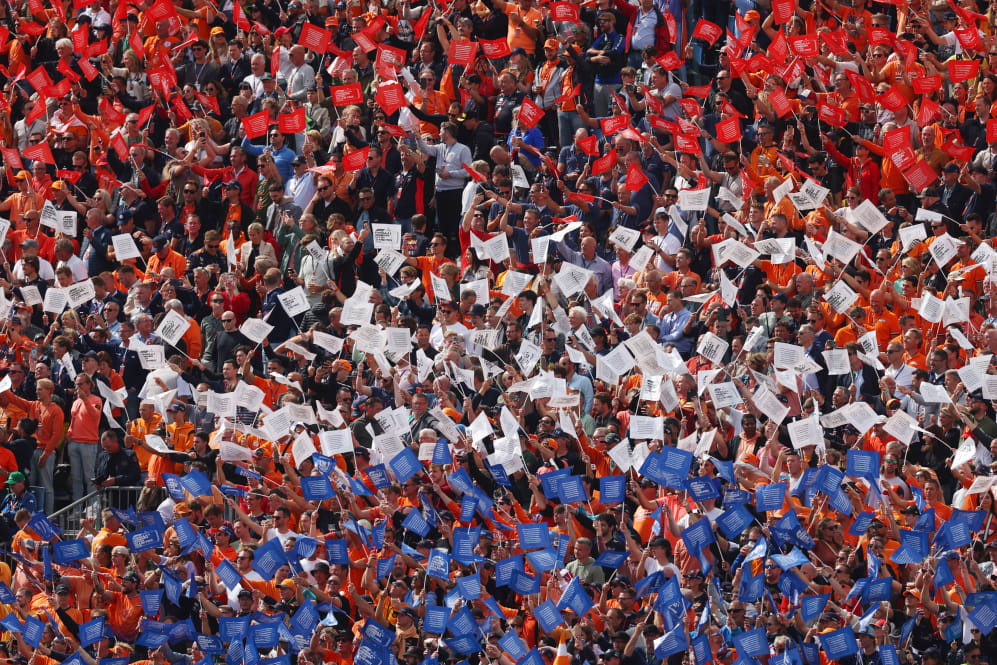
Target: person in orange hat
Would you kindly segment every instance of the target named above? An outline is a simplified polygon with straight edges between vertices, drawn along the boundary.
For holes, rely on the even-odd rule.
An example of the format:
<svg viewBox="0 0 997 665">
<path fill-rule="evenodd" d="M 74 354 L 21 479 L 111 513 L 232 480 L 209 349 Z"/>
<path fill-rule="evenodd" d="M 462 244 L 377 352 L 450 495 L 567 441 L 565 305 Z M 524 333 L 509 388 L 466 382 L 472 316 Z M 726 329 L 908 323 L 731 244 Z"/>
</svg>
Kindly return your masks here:
<svg viewBox="0 0 997 665">
<path fill-rule="evenodd" d="M 5 212 L 17 229 L 23 229 L 25 225 L 23 219 L 24 213 L 29 210 L 40 211 L 45 202 L 44 195 L 31 189 L 31 174 L 26 170 L 22 169 L 16 173 L 14 177 L 19 190 L 0 203 L 0 212 Z"/>
</svg>

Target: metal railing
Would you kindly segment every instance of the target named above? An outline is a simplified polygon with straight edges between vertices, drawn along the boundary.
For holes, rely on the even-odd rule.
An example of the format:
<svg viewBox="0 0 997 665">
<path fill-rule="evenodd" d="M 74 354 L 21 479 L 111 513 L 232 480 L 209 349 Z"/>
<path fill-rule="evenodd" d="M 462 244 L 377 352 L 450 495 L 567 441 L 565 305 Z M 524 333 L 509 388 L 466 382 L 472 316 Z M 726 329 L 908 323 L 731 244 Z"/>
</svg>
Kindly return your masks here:
<svg viewBox="0 0 997 665">
<path fill-rule="evenodd" d="M 75 537 L 80 529 L 80 523 L 83 518 L 94 518 L 96 528 L 102 527 L 101 512 L 103 508 L 108 506 L 119 507 L 133 505 L 143 488 L 139 487 L 110 487 L 96 490 L 60 509 L 48 517 L 53 523 L 64 531 L 64 537 Z"/>
</svg>

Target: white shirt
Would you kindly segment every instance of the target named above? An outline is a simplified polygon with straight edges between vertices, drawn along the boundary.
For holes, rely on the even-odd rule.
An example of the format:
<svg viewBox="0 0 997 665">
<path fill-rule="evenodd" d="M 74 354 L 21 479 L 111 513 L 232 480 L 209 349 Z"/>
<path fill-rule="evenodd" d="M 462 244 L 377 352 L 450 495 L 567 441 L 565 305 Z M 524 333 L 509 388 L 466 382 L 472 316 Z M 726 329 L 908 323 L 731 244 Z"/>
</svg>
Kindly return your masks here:
<svg viewBox="0 0 997 665">
<path fill-rule="evenodd" d="M 297 539 L 301 535 L 289 529 L 284 533 L 280 533 L 276 528 L 269 528 L 266 533 L 266 540 L 269 541 L 275 539 L 279 540 L 282 547 L 286 546 L 287 541 L 293 538 Z"/>
<path fill-rule="evenodd" d="M 297 206 L 304 210 L 313 197 L 316 192 L 313 175 L 311 172 L 306 170 L 301 177 L 293 176 L 285 182 L 285 196 L 290 197 Z"/>
<path fill-rule="evenodd" d="M 81 258 L 73 254 L 67 261 L 60 261 L 56 267 L 68 266 L 71 269 L 74 283 L 80 282 L 89 278 L 89 276 L 86 265 Z"/>
<path fill-rule="evenodd" d="M 430 336 L 430 343 L 437 351 L 442 351 L 444 346 L 444 332 L 441 325 L 437 323 L 432 328 Z M 459 323 L 450 324 L 446 325 L 447 331 L 454 331 L 466 340 L 468 330 L 463 324 Z"/>
<path fill-rule="evenodd" d="M 39 269 L 38 274 L 41 279 L 50 283 L 54 282 L 55 278 L 55 273 L 51 264 L 45 259 L 38 257 L 39 263 Z M 12 270 L 15 278 L 23 281 L 25 278 L 23 270 L 23 260 L 18 260 L 15 264 Z M 87 277 L 85 273 L 84 278 Z"/>
</svg>

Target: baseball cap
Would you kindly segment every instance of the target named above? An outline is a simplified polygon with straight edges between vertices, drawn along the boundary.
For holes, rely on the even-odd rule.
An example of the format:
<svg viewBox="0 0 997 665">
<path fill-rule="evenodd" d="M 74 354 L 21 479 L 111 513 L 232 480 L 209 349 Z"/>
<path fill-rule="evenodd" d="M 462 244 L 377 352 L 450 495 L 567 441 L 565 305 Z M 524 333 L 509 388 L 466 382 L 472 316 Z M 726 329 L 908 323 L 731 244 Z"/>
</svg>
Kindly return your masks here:
<svg viewBox="0 0 997 665">
<path fill-rule="evenodd" d="M 39 245 L 36 239 L 28 238 L 23 241 L 19 246 L 23 248 L 27 247 L 38 248 Z"/>
<path fill-rule="evenodd" d="M 20 170 L 14 176 L 16 180 L 26 180 L 30 178 L 29 172 L 25 170 Z"/>
<path fill-rule="evenodd" d="M 161 235 L 157 236 L 153 239 L 153 245 L 154 249 L 159 250 L 164 248 L 168 245 L 168 241 L 166 237 Z"/>
<path fill-rule="evenodd" d="M 960 171 L 960 167 L 956 164 L 951 162 L 946 164 L 943 168 L 943 172 L 950 173 L 957 173 Z"/>
<path fill-rule="evenodd" d="M 550 48 L 556 49 L 559 48 L 559 42 L 555 39 L 552 38 L 545 41 L 544 46 L 545 49 Z"/>
<path fill-rule="evenodd" d="M 15 471 L 10 473 L 5 484 L 7 485 L 11 485 L 18 482 L 26 482 L 26 478 L 24 474 L 19 471 Z"/>
<path fill-rule="evenodd" d="M 227 181 L 224 185 L 225 188 L 234 188 L 242 190 L 242 185 L 238 180 L 232 179 L 234 180 Z"/>
</svg>

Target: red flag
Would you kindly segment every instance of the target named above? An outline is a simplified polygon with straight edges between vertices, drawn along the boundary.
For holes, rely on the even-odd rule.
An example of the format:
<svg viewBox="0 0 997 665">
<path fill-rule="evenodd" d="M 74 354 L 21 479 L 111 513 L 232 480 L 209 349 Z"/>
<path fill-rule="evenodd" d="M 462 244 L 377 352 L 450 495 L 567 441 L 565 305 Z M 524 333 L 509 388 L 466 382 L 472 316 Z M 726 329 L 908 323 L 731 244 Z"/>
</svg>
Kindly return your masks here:
<svg viewBox="0 0 997 665">
<path fill-rule="evenodd" d="M 482 174 L 473 169 L 472 167 L 462 162 L 461 165 L 468 173 L 473 180 L 477 182 L 487 182 L 487 178 Z"/>
<path fill-rule="evenodd" d="M 523 99 L 518 118 L 519 127 L 527 129 L 531 129 L 536 126 L 537 122 L 544 116 L 544 112 L 540 107 L 527 97 Z"/>
<path fill-rule="evenodd" d="M 220 107 L 217 98 L 199 92 L 195 90 L 195 96 L 202 105 L 203 106 L 208 108 L 216 114 L 220 114 Z"/>
<path fill-rule="evenodd" d="M 405 66 L 406 58 L 406 52 L 402 49 L 385 44 L 378 45 L 376 62 L 377 61 L 379 67 L 386 67 L 390 68 L 390 74 L 389 78 L 396 78 L 395 70 L 400 70 Z"/>
<path fill-rule="evenodd" d="M 21 22 L 19 24 L 20 30 L 26 34 L 36 37 L 45 32 L 47 28 L 46 26 L 35 22 Z"/>
<path fill-rule="evenodd" d="M 916 157 L 911 145 L 910 132 L 910 126 L 908 125 L 884 133 L 883 138 L 883 145 L 884 153 L 888 155 L 894 163 L 901 171 L 905 170 L 916 163 Z"/>
<path fill-rule="evenodd" d="M 630 115 L 618 115 L 608 118 L 600 119 L 601 128 L 604 136 L 609 137 L 630 126 Z"/>
<path fill-rule="evenodd" d="M 903 175 L 913 189 L 920 193 L 925 188 L 934 184 L 938 179 L 938 175 L 930 165 L 922 159 L 917 162 L 915 166 L 904 172 Z"/>
<path fill-rule="evenodd" d="M 298 43 L 315 52 L 320 54 L 324 54 L 332 37 L 332 33 L 307 21 L 302 26 L 299 42 Z"/>
<path fill-rule="evenodd" d="M 105 54 L 108 52 L 108 41 L 105 39 L 88 45 L 83 51 L 80 59 L 93 57 Z"/>
<path fill-rule="evenodd" d="M 57 70 L 64 75 L 67 79 L 73 83 L 75 83 L 79 81 L 81 77 L 72 70 L 65 60 L 60 59 Z"/>
<path fill-rule="evenodd" d="M 588 156 L 598 156 L 597 136 L 591 135 L 583 139 L 576 140 L 577 145 L 582 151 L 582 152 Z"/>
<path fill-rule="evenodd" d="M 569 92 L 563 94 L 557 98 L 554 102 L 555 104 L 562 103 L 572 98 L 580 95 L 580 84 L 578 84 Z"/>
<path fill-rule="evenodd" d="M 732 116 L 716 123 L 716 134 L 717 140 L 726 143 L 732 143 L 740 141 L 742 137 L 739 118 Z"/>
<path fill-rule="evenodd" d="M 238 28 L 248 33 L 252 29 L 240 1 L 236 0 L 233 4 L 233 20 Z"/>
<path fill-rule="evenodd" d="M 712 87 L 708 84 L 707 85 L 694 87 L 689 87 L 685 89 L 685 94 L 705 99 L 709 94 Z"/>
<path fill-rule="evenodd" d="M 886 108 L 892 111 L 895 111 L 905 106 L 907 103 L 906 99 L 900 91 L 894 86 L 887 92 L 877 97 L 877 102 Z"/>
<path fill-rule="evenodd" d="M 375 97 L 375 101 L 380 108 L 389 116 L 393 114 L 400 108 L 407 106 L 403 90 L 400 84 L 396 81 L 388 81 L 379 85 Z"/>
<path fill-rule="evenodd" d="M 416 40 L 421 40 L 427 28 L 430 17 L 432 13 L 432 6 L 427 6 L 420 16 L 420 17 L 412 27 Z"/>
<path fill-rule="evenodd" d="M 337 107 L 343 107 L 351 105 L 359 105 L 363 103 L 363 97 L 361 85 L 358 81 L 357 83 L 332 87 L 330 91 L 333 105 Z"/>
<path fill-rule="evenodd" d="M 642 85 L 642 90 L 647 107 L 649 111 L 661 115 L 664 111 L 664 106 L 660 99 L 654 96 L 646 86 Z"/>
<path fill-rule="evenodd" d="M 36 90 L 40 90 L 52 86 L 53 83 L 43 66 L 39 66 L 25 77 L 28 82 Z"/>
<path fill-rule="evenodd" d="M 140 58 L 145 59 L 145 53 L 142 40 L 138 30 L 134 30 L 129 36 L 128 41 L 132 49 Z"/>
<path fill-rule="evenodd" d="M 297 134 L 305 131 L 306 127 L 306 121 L 305 110 L 302 106 L 295 110 L 295 111 L 278 115 L 278 130 L 284 134 Z"/>
<path fill-rule="evenodd" d="M 82 52 L 85 47 L 89 44 L 89 32 L 85 29 L 75 29 L 70 35 L 73 42 L 74 52 Z"/>
<path fill-rule="evenodd" d="M 272 77 L 276 79 L 279 73 L 280 59 L 280 47 L 275 47 L 272 51 L 270 59 L 270 72 Z"/>
<path fill-rule="evenodd" d="M 615 146 L 611 151 L 593 162 L 591 172 L 593 176 L 601 174 L 609 170 L 616 164 L 616 150 Z"/>
<path fill-rule="evenodd" d="M 960 146 L 950 139 L 941 146 L 941 150 L 952 157 L 963 162 L 967 162 L 971 160 L 975 151 L 974 147 L 968 146 Z"/>
<path fill-rule="evenodd" d="M 478 46 L 477 42 L 462 40 L 452 40 L 448 52 L 448 59 L 451 64 L 461 65 L 466 67 L 472 63 L 476 55 Z"/>
<path fill-rule="evenodd" d="M 0 147 L 0 153 L 2 153 L 5 165 L 17 170 L 22 170 L 24 167 L 20 158 L 20 154 L 17 149 L 11 148 Z"/>
<path fill-rule="evenodd" d="M 733 116 L 739 118 L 744 118 L 745 116 L 741 113 L 731 104 L 729 100 L 725 99 L 721 105 L 721 112 L 729 116 Z"/>
<path fill-rule="evenodd" d="M 494 60 L 509 56 L 511 52 L 507 39 L 502 38 L 494 40 L 481 40 L 478 42 L 485 57 L 490 60 Z"/>
<path fill-rule="evenodd" d="M 997 141 L 997 119 L 993 118 L 989 118 L 987 122 L 986 133 L 986 142 L 991 143 Z"/>
<path fill-rule="evenodd" d="M 145 12 L 146 18 L 156 22 L 166 19 L 171 19 L 177 16 L 176 10 L 173 4 L 170 0 L 156 0 Z"/>
<path fill-rule="evenodd" d="M 625 138 L 643 143 L 649 142 L 645 138 L 632 128 L 631 127 L 627 127 L 619 132 L 619 135 Z"/>
<path fill-rule="evenodd" d="M 949 66 L 948 70 L 950 82 L 954 83 L 968 80 L 977 77 L 979 70 L 980 62 L 976 60 L 952 60 L 948 62 Z"/>
<path fill-rule="evenodd" d="M 790 21 L 796 9 L 796 5 L 795 0 L 771 0 L 771 9 L 773 16 L 774 22 L 779 25 L 787 23 Z"/>
<path fill-rule="evenodd" d="M 98 74 L 97 69 L 89 62 L 88 58 L 79 58 L 78 63 L 81 70 L 88 81 L 93 81 Z"/>
<path fill-rule="evenodd" d="M 919 109 L 917 117 L 919 125 L 923 126 L 933 123 L 935 118 L 940 116 L 940 105 L 936 102 L 926 96 L 921 101 L 921 105 Z"/>
<path fill-rule="evenodd" d="M 861 102 L 866 103 L 875 103 L 876 92 L 870 81 L 866 78 L 850 70 L 845 70 L 847 75 Z"/>
<path fill-rule="evenodd" d="M 69 170 L 57 170 L 56 173 L 57 178 L 68 182 L 71 184 L 75 185 L 83 174 L 80 172 Z"/>
<path fill-rule="evenodd" d="M 561 175 L 554 162 L 548 154 L 544 153 L 543 152 L 542 157 L 544 161 L 548 167 L 550 173 L 556 180 L 560 180 L 562 176 Z"/>
<path fill-rule="evenodd" d="M 792 49 L 795 54 L 803 58 L 811 58 L 819 55 L 819 50 L 818 38 L 816 34 L 804 34 L 789 38 L 789 42 Z"/>
<path fill-rule="evenodd" d="M 983 42 L 980 41 L 980 31 L 974 26 L 970 28 L 957 28 L 953 31 L 963 48 L 972 51 L 979 51 L 983 49 Z"/>
<path fill-rule="evenodd" d="M 579 6 L 570 2 L 554 2 L 550 4 L 551 15 L 551 19 L 556 22 L 568 22 L 574 24 L 580 23 L 580 17 Z"/>
<path fill-rule="evenodd" d="M 845 126 L 845 114 L 843 108 L 837 107 L 822 103 L 818 103 L 818 118 L 827 123 L 840 128 Z"/>
<path fill-rule="evenodd" d="M 408 137 L 408 133 L 400 126 L 387 123 L 383 123 L 379 126 L 388 132 L 392 137 L 397 138 L 404 138 Z"/>
<path fill-rule="evenodd" d="M 888 45 L 892 46 L 895 36 L 893 32 L 884 28 L 870 28 L 868 32 L 869 36 L 868 42 L 873 45 Z"/>
<path fill-rule="evenodd" d="M 747 64 L 750 69 L 759 70 L 766 72 L 771 72 L 773 69 L 773 63 L 768 57 L 760 53 L 757 53 L 748 60 Z"/>
<path fill-rule="evenodd" d="M 172 48 L 171 51 L 180 51 L 192 46 L 198 42 L 199 38 L 196 33 L 184 42 L 177 45 Z"/>
<path fill-rule="evenodd" d="M 180 120 L 185 122 L 193 118 L 193 115 L 181 96 L 176 96 L 171 102 L 174 111 Z"/>
<path fill-rule="evenodd" d="M 837 56 L 845 55 L 849 52 L 847 46 L 847 39 L 843 31 L 839 30 L 827 31 L 819 33 L 820 38 L 828 47 L 831 52 Z"/>
<path fill-rule="evenodd" d="M 142 108 L 138 113 L 138 126 L 143 129 L 147 124 L 152 115 L 156 108 L 156 105 L 150 105 Z"/>
<path fill-rule="evenodd" d="M 936 90 L 940 90 L 942 86 L 942 79 L 940 75 L 934 75 L 932 76 L 924 76 L 916 78 L 911 81 L 912 88 L 917 95 L 926 95 Z"/>
<path fill-rule="evenodd" d="M 702 154 L 702 148 L 699 142 L 698 138 L 682 134 L 678 134 L 673 137 L 675 141 L 676 146 L 679 151 L 694 154 Z"/>
<path fill-rule="evenodd" d="M 253 115 L 244 117 L 241 122 L 247 137 L 251 139 L 255 139 L 265 135 L 269 127 L 269 111 L 262 111 Z"/>
<path fill-rule="evenodd" d="M 683 63 L 678 56 L 673 50 L 669 50 L 663 55 L 657 58 L 655 61 L 667 71 L 672 71 L 681 67 Z"/>
<path fill-rule="evenodd" d="M 702 110 L 698 102 L 694 99 L 684 97 L 677 100 L 685 112 L 687 116 L 694 118 L 702 115 Z"/>
<path fill-rule="evenodd" d="M 23 156 L 33 161 L 40 161 L 46 164 L 56 164 L 48 144 L 45 140 L 39 143 L 27 147 L 20 151 Z"/>
<path fill-rule="evenodd" d="M 118 126 L 124 122 L 126 115 L 116 110 L 106 97 L 101 97 L 98 107 L 102 116 L 113 125 Z"/>
<path fill-rule="evenodd" d="M 649 179 L 640 167 L 639 162 L 635 161 L 630 164 L 627 174 L 625 186 L 627 190 L 634 192 L 640 191 L 649 181 Z"/>
<path fill-rule="evenodd" d="M 783 32 L 779 31 L 775 39 L 770 44 L 768 50 L 768 54 L 773 61 L 779 61 L 783 62 L 788 61 L 788 56 L 789 54 L 787 42 Z"/>
<path fill-rule="evenodd" d="M 367 146 L 357 150 L 343 157 L 342 162 L 343 166 L 346 171 L 360 171 L 366 164 L 367 159 L 370 148 L 371 147 Z"/>
<path fill-rule="evenodd" d="M 584 194 L 579 192 L 570 192 L 566 194 L 566 199 L 569 201 L 575 200 L 587 203 L 591 203 L 595 201 L 595 196 L 591 195 Z"/>
<path fill-rule="evenodd" d="M 772 106 L 772 110 L 782 119 L 794 111 L 786 96 L 786 92 L 781 88 L 774 88 L 769 94 L 769 102 Z"/>
<path fill-rule="evenodd" d="M 674 44 L 677 36 L 677 24 L 675 19 L 670 12 L 665 12 L 664 17 L 667 30 L 669 44 Z"/>
<path fill-rule="evenodd" d="M 723 33 L 721 27 L 704 19 L 699 19 L 690 38 L 699 38 L 707 42 L 708 45 L 712 47 Z"/>
</svg>

